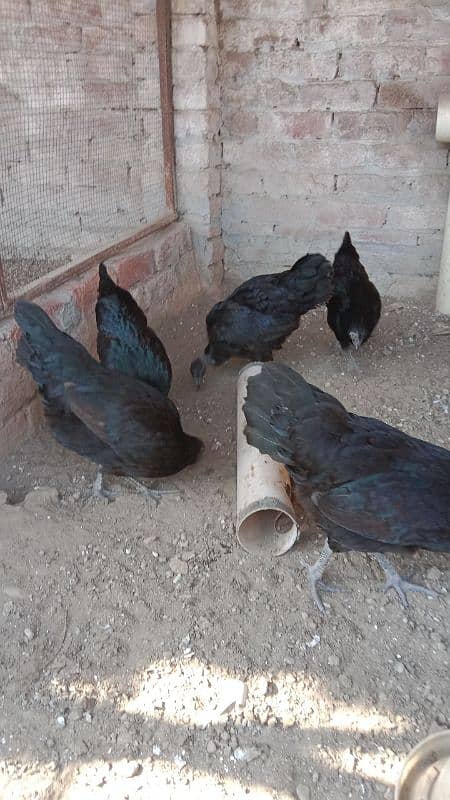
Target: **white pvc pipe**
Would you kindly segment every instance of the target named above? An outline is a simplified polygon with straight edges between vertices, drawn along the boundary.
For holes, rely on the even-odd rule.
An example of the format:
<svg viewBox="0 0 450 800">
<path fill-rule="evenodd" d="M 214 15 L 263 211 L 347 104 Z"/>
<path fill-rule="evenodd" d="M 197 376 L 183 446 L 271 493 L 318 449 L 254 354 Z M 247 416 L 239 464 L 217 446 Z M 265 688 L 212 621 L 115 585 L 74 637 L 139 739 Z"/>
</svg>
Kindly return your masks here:
<svg viewBox="0 0 450 800">
<path fill-rule="evenodd" d="M 449 201 L 445 226 L 438 285 L 436 301 L 436 308 L 439 313 L 450 315 L 450 196 Z M 444 95 L 439 98 L 436 125 L 436 139 L 441 142 L 450 144 L 450 95 Z"/>
<path fill-rule="evenodd" d="M 261 363 L 252 363 L 243 368 L 238 376 L 237 405 L 237 536 L 242 547 L 250 553 L 277 556 L 284 554 L 293 546 L 299 536 L 299 531 L 290 497 L 290 479 L 286 469 L 266 455 L 262 455 L 257 449 L 248 444 L 244 432 L 246 424 L 243 407 L 247 392 L 247 381 L 250 376 L 258 374 L 261 370 Z"/>
</svg>

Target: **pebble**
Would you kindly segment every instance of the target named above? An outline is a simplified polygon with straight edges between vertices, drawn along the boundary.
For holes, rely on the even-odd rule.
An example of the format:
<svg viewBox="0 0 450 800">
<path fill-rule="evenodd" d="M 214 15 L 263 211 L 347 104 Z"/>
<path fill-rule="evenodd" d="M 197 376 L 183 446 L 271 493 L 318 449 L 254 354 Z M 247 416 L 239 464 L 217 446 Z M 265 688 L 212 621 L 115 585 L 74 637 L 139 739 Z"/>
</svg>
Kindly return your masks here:
<svg viewBox="0 0 450 800">
<path fill-rule="evenodd" d="M 61 715 L 57 717 L 56 722 L 57 726 L 62 728 L 66 726 L 66 721 L 64 716 L 62 715 Z"/>
<path fill-rule="evenodd" d="M 15 609 L 15 605 L 13 601 L 9 600 L 9 601 L 5 602 L 2 609 L 2 613 L 4 617 L 10 616 L 10 615 L 14 613 Z"/>
<path fill-rule="evenodd" d="M 30 641 L 33 640 L 35 635 L 33 631 L 29 628 L 25 628 L 24 631 L 24 637 L 28 640 Z"/>
<path fill-rule="evenodd" d="M 339 666 L 339 658 L 335 655 L 330 655 L 328 658 L 328 665 L 331 666 Z"/>
<path fill-rule="evenodd" d="M 404 665 L 400 662 L 396 662 L 394 665 L 394 671 L 399 674 L 402 674 L 404 671 Z"/>
<path fill-rule="evenodd" d="M 179 770 L 181 770 L 186 766 L 187 762 L 180 755 L 176 755 L 174 758 L 174 763 Z"/>
<path fill-rule="evenodd" d="M 7 585 L 2 587 L 2 590 L 5 595 L 14 600 L 19 600 L 25 598 L 25 594 L 19 587 L 12 585 Z"/>
<path fill-rule="evenodd" d="M 142 773 L 143 769 L 142 764 L 136 761 L 132 761 L 128 763 L 127 762 L 124 773 L 124 777 L 131 779 L 138 776 Z"/>
<path fill-rule="evenodd" d="M 169 567 L 174 574 L 181 575 L 186 575 L 188 572 L 188 564 L 176 556 L 173 556 L 169 561 Z"/>
<path fill-rule="evenodd" d="M 161 756 L 162 751 L 160 747 L 158 745 L 154 744 L 152 747 L 152 751 L 153 755 L 157 757 Z"/>
<path fill-rule="evenodd" d="M 297 799 L 299 800 L 310 800 L 311 795 L 310 790 L 308 786 L 302 783 L 297 784 L 295 791 Z"/>
<path fill-rule="evenodd" d="M 59 499 L 59 494 L 57 489 L 52 487 L 39 487 L 26 495 L 24 501 L 24 506 L 27 508 L 33 508 L 45 505 L 58 503 Z"/>
<path fill-rule="evenodd" d="M 84 713 L 83 718 L 87 723 L 92 723 L 92 714 L 88 711 Z"/>
<path fill-rule="evenodd" d="M 238 761 L 249 763 L 256 759 L 260 757 L 260 751 L 255 747 L 244 748 L 238 747 L 233 751 L 234 758 Z"/>
<path fill-rule="evenodd" d="M 221 686 L 220 693 L 217 703 L 217 710 L 220 715 L 230 712 L 234 707 L 244 707 L 247 700 L 248 692 L 246 684 L 242 681 L 238 679 L 231 679 L 223 682 Z"/>
<path fill-rule="evenodd" d="M 207 753 L 211 755 L 215 753 L 217 749 L 215 742 L 211 740 L 209 740 L 206 747 Z"/>
</svg>

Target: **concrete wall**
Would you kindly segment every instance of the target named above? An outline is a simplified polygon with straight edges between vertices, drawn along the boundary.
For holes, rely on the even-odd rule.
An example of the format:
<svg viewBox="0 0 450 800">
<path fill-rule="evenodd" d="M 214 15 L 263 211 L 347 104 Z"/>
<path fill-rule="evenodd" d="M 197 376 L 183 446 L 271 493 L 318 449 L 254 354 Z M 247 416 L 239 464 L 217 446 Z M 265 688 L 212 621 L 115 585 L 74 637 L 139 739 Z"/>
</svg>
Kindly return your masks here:
<svg viewBox="0 0 450 800">
<path fill-rule="evenodd" d="M 224 128 L 222 221 L 227 269 L 243 277 L 287 265 L 308 249 L 335 252 L 345 228 L 350 230 L 364 262 L 384 292 L 414 295 L 433 287 L 438 269 L 450 179 L 447 148 L 433 140 L 438 93 L 450 90 L 450 5 L 444 0 L 402 3 L 392 0 L 221 0 L 221 69 Z"/>
<path fill-rule="evenodd" d="M 148 315 L 149 321 L 155 326 L 170 313 L 174 314 L 185 307 L 201 291 L 190 232 L 187 224 L 175 223 L 135 244 L 123 253 L 106 261 L 110 274 L 122 287 L 131 289 L 134 297 Z M 15 363 L 15 353 L 19 332 L 13 318 L 0 323 L 0 458 L 16 450 L 22 440 L 30 436 L 41 422 L 42 414 L 41 404 L 36 395 L 36 387 L 29 374 Z M 98 269 L 96 267 L 62 287 L 39 298 L 38 302 L 47 312 L 58 326 L 83 343 L 95 356 L 96 340 L 95 305 L 98 287 Z"/>
<path fill-rule="evenodd" d="M 204 285 L 208 286 L 221 280 L 223 273 L 223 264 L 221 175 L 222 169 L 222 145 L 220 137 L 222 120 L 219 76 L 218 25 L 217 0 L 172 0 L 172 55 L 174 94 L 177 195 L 179 211 L 191 227 L 196 255 Z"/>
</svg>

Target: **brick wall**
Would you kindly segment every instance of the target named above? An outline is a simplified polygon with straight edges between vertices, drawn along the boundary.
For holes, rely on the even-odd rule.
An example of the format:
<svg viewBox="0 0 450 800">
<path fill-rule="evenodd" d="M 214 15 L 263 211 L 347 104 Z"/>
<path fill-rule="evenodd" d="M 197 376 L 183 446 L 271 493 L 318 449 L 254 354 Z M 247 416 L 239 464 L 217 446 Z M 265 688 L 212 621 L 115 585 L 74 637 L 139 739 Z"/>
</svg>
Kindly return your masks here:
<svg viewBox="0 0 450 800">
<path fill-rule="evenodd" d="M 16 289 L 50 270 L 96 252 L 166 214 L 155 4 L 154 0 L 2 0 L 0 38 L 0 191 L 2 218 L 2 239 L 0 250 L 9 289 Z"/>
<path fill-rule="evenodd" d="M 200 289 L 190 231 L 186 224 L 178 222 L 140 241 L 119 255 L 107 260 L 108 272 L 120 285 L 131 290 L 134 297 L 147 314 L 150 323 L 155 326 L 170 313 L 175 314 L 191 302 Z M 22 440 L 31 435 L 41 422 L 42 414 L 41 404 L 36 395 L 36 387 L 29 374 L 15 363 L 15 353 L 19 332 L 14 320 L 8 319 L 0 323 L 0 458 L 16 450 Z M 38 302 L 47 312 L 58 326 L 83 343 L 95 356 L 96 340 L 95 305 L 98 287 L 98 269 L 95 267 L 62 287 L 39 298 Z"/>
<path fill-rule="evenodd" d="M 222 224 L 228 270 L 244 276 L 289 264 L 306 250 L 317 249 L 333 254 L 345 229 L 349 227 L 363 260 L 384 292 L 413 295 L 434 287 L 439 261 L 450 180 L 447 148 L 433 139 L 437 101 L 440 92 L 450 91 L 450 7 L 448 2 L 436 1 L 400 3 L 396 0 L 268 0 L 221 0 L 221 71 L 224 127 Z"/>
<path fill-rule="evenodd" d="M 178 209 L 191 227 L 196 256 L 204 285 L 210 285 L 222 279 L 223 265 L 221 174 L 222 170 L 222 146 L 220 134 L 222 120 L 218 62 L 218 23 L 217 0 L 172 0 L 172 54 L 174 95 L 177 193 Z"/>
</svg>

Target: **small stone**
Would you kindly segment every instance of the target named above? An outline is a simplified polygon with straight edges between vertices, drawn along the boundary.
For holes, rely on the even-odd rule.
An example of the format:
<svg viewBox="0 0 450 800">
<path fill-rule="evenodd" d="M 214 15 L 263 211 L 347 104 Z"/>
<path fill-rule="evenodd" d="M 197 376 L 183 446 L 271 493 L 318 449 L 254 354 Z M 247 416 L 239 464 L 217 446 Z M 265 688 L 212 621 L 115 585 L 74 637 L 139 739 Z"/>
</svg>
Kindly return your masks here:
<svg viewBox="0 0 450 800">
<path fill-rule="evenodd" d="M 239 747 L 235 749 L 233 754 L 235 759 L 238 761 L 249 763 L 256 759 L 260 757 L 260 751 L 255 747 L 243 748 Z"/>
<path fill-rule="evenodd" d="M 339 666 L 339 658 L 335 655 L 330 655 L 328 658 L 328 665 L 331 666 Z"/>
<path fill-rule="evenodd" d="M 211 755 L 215 753 L 217 749 L 215 742 L 211 740 L 209 740 L 206 747 L 207 753 Z"/>
<path fill-rule="evenodd" d="M 26 639 L 30 641 L 33 640 L 35 635 L 31 628 L 25 628 L 24 631 L 24 636 Z"/>
<path fill-rule="evenodd" d="M 173 556 L 169 561 L 169 567 L 174 574 L 178 575 L 186 575 L 188 572 L 188 564 L 176 556 Z"/>
<path fill-rule="evenodd" d="M 154 744 L 152 747 L 152 751 L 153 755 L 157 757 L 161 756 L 162 751 L 160 747 L 158 745 Z"/>
<path fill-rule="evenodd" d="M 183 759 L 181 755 L 176 755 L 174 758 L 174 763 L 179 770 L 181 770 L 186 766 L 187 762 Z"/>
<path fill-rule="evenodd" d="M 287 714 L 282 716 L 281 721 L 283 725 L 283 727 L 287 728 L 292 727 L 294 726 L 296 721 L 295 716 L 294 714 L 289 713 Z"/>
<path fill-rule="evenodd" d="M 25 598 L 25 594 L 19 587 L 12 585 L 7 585 L 2 587 L 2 590 L 5 595 L 14 600 L 20 600 Z"/>
<path fill-rule="evenodd" d="M 268 688 L 269 684 L 267 679 L 265 677 L 261 676 L 258 680 L 256 685 L 256 689 L 255 693 L 259 696 L 263 697 L 267 695 L 268 693 Z"/>
<path fill-rule="evenodd" d="M 33 508 L 57 504 L 59 500 L 59 494 L 57 489 L 53 487 L 39 487 L 25 496 L 24 505 L 27 508 Z"/>
<path fill-rule="evenodd" d="M 4 617 L 7 617 L 14 613 L 15 609 L 15 605 L 13 601 L 9 600 L 10 601 L 5 602 L 2 609 L 2 613 Z"/>
<path fill-rule="evenodd" d="M 230 712 L 234 707 L 244 707 L 247 701 L 248 691 L 246 684 L 242 681 L 238 679 L 230 679 L 223 682 L 217 704 L 217 710 L 220 715 Z"/>
<path fill-rule="evenodd" d="M 308 786 L 302 783 L 297 784 L 297 785 L 295 790 L 297 799 L 300 800 L 310 800 L 311 794 L 310 795 L 310 790 Z"/>
<path fill-rule="evenodd" d="M 64 716 L 62 715 L 61 715 L 57 717 L 56 722 L 57 726 L 62 728 L 66 726 L 66 721 Z"/>
<path fill-rule="evenodd" d="M 426 574 L 428 579 L 429 580 L 433 582 L 438 582 L 441 578 L 441 574 L 440 570 L 436 567 L 432 567 L 428 569 Z"/>
<path fill-rule="evenodd" d="M 315 785 L 316 784 L 319 782 L 319 774 L 316 770 L 312 775 L 312 781 Z"/>
<path fill-rule="evenodd" d="M 139 776 L 142 772 L 143 768 L 141 763 L 134 761 L 130 761 L 126 766 L 124 776 L 129 779 Z"/>
<path fill-rule="evenodd" d="M 92 723 L 92 714 L 88 711 L 83 714 L 83 719 L 88 723 Z"/>
<path fill-rule="evenodd" d="M 394 671 L 399 674 L 402 674 L 404 671 L 404 665 L 400 662 L 396 662 L 394 665 Z"/>
</svg>

